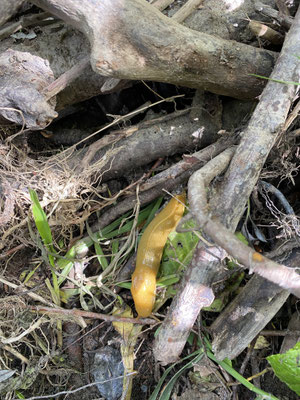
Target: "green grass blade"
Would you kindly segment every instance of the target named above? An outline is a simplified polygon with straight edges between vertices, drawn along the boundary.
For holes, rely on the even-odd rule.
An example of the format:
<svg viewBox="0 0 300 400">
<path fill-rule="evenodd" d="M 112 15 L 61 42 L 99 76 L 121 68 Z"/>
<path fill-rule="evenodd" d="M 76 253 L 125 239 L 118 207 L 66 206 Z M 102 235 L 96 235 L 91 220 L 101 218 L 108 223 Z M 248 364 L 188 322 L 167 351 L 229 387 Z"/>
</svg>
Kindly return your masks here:
<svg viewBox="0 0 300 400">
<path fill-rule="evenodd" d="M 233 377 L 248 389 L 253 392 L 259 395 L 264 396 L 266 397 L 264 398 L 268 398 L 271 400 L 281 400 L 276 397 L 256 387 L 241 375 L 233 368 L 224 361 L 218 361 L 214 355 L 210 351 L 206 351 L 209 358 L 218 364 L 225 370 Z"/>
<path fill-rule="evenodd" d="M 96 255 L 97 255 L 97 259 L 103 271 L 104 270 L 107 268 L 108 264 L 108 262 L 106 256 L 105 256 L 101 246 L 100 247 L 99 241 L 96 234 L 92 232 L 92 231 L 88 223 L 86 223 L 87 232 L 90 238 L 92 239 Z"/>
<path fill-rule="evenodd" d="M 160 379 L 155 389 L 151 395 L 149 399 L 150 400 L 157 400 L 160 390 L 167 376 L 171 371 L 174 367 L 176 365 L 196 355 L 197 356 L 202 356 L 203 352 L 203 350 L 199 350 L 195 352 L 194 352 L 180 360 L 176 362 L 166 369 L 166 370 Z"/>
<path fill-rule="evenodd" d="M 60 305 L 60 297 L 58 296 L 57 295 L 55 288 L 52 286 L 50 280 L 47 278 L 45 281 L 45 283 L 51 295 L 52 299 L 55 304 Z"/>
<path fill-rule="evenodd" d="M 189 362 L 186 364 L 174 375 L 163 389 L 159 398 L 159 400 L 169 400 L 174 386 L 176 382 L 180 376 L 186 369 L 190 368 L 196 363 L 203 357 L 203 353 L 202 353 L 200 354 L 199 354 Z"/>
<path fill-rule="evenodd" d="M 142 229 L 141 233 L 145 232 L 144 231 L 155 216 L 156 213 L 159 209 L 161 205 L 163 198 L 164 197 L 159 197 L 154 204 L 153 207 L 150 212 L 145 223 L 145 224 Z"/>
<path fill-rule="evenodd" d="M 289 81 L 285 81 L 277 79 L 275 79 L 259 75 L 255 74 L 250 74 L 248 75 L 252 76 L 267 80 L 274 82 L 280 83 L 283 84 L 294 85 L 298 85 L 296 86 L 300 85 L 300 83 L 299 82 Z"/>
<path fill-rule="evenodd" d="M 48 246 L 51 251 L 54 252 L 53 245 L 52 234 L 47 219 L 47 217 L 40 204 L 37 195 L 35 191 L 31 189 L 29 189 L 30 196 L 33 204 L 32 207 L 32 211 L 35 223 L 41 237 L 42 238 L 45 245 Z"/>
</svg>

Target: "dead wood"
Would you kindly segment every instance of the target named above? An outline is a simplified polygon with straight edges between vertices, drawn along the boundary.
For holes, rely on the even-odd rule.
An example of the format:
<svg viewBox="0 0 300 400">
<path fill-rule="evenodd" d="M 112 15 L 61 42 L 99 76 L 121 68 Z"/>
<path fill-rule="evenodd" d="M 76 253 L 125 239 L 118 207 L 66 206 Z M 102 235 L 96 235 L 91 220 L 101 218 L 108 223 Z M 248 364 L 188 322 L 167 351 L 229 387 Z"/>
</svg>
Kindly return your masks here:
<svg viewBox="0 0 300 400">
<path fill-rule="evenodd" d="M 188 110 L 182 110 L 154 120 L 144 121 L 141 128 L 133 126 L 129 129 L 120 130 L 105 136 L 88 147 L 75 151 L 76 146 L 48 159 L 41 159 L 37 161 L 29 159 L 21 164 L 20 169 L 17 165 L 14 169 L 14 177 L 12 178 L 9 166 L 14 163 L 14 157 L 23 157 L 19 154 L 10 153 L 8 149 L 3 148 L 7 156 L 1 160 L 2 172 L 0 179 L 1 187 L 5 188 L 6 181 L 13 189 L 3 194 L 3 202 L 7 201 L 11 208 L 18 204 L 29 205 L 29 199 L 26 193 L 28 187 L 45 192 L 51 192 L 51 201 L 57 201 L 62 202 L 57 211 L 59 215 L 58 221 L 52 223 L 56 225 L 62 223 L 66 226 L 76 222 L 75 215 L 70 216 L 68 207 L 64 212 L 63 201 L 67 198 L 77 199 L 76 192 L 83 187 L 93 191 L 90 185 L 96 182 L 103 182 L 116 177 L 124 176 L 124 171 L 129 172 L 163 157 L 178 153 L 182 153 L 207 146 L 215 141 L 217 137 L 214 120 L 206 118 L 204 125 L 200 114 L 198 122 L 191 119 L 188 114 Z M 0 219 L 7 223 L 1 227 L 5 229 L 0 246 L 4 247 L 8 237 L 13 232 L 5 228 L 8 222 L 1 212 Z M 13 220 L 15 213 L 11 212 L 6 216 Z M 133 181 L 140 178 L 140 173 L 136 178 L 132 177 Z M 162 186 L 156 195 L 160 195 Z M 44 207 L 49 203 L 42 202 Z M 197 134 L 202 131 L 202 136 Z M 63 185 L 64 191 L 60 190 Z M 196 132 L 196 137 L 192 134 Z"/>
<path fill-rule="evenodd" d="M 289 292 L 285 290 L 281 290 L 278 286 L 263 279 L 258 276 L 254 276 L 221 315 L 214 322 L 211 327 L 211 331 L 214 337 L 214 349 L 217 350 L 217 358 L 221 360 L 229 355 L 234 358 L 241 353 L 266 325 L 280 309 L 289 296 Z M 299 266 L 299 249 L 295 249 L 284 263 L 288 267 L 293 269 Z"/>
<path fill-rule="evenodd" d="M 266 15 L 278 21 L 278 23 L 282 25 L 286 28 L 289 29 L 293 22 L 293 17 L 289 16 L 290 15 L 285 15 L 276 10 L 268 5 L 264 4 L 260 1 L 256 1 L 255 3 L 255 7 L 258 11 L 264 15 Z"/>
<path fill-rule="evenodd" d="M 184 21 L 187 17 L 193 13 L 202 2 L 203 4 L 203 0 L 188 0 L 172 17 L 174 20 L 180 23 Z"/>
<path fill-rule="evenodd" d="M 52 26 L 43 27 L 43 31 L 32 41 L 15 43 L 9 38 L 0 42 L 0 54 L 10 48 L 16 51 L 30 53 L 43 59 L 49 64 L 55 79 L 59 78 L 73 67 L 78 67 L 82 61 L 89 56 L 89 44 L 82 33 L 74 30 L 60 22 Z M 68 86 L 59 92 L 57 96 L 57 102 L 56 111 L 59 111 L 70 105 L 80 102 L 100 94 L 105 94 L 122 89 L 125 83 L 117 79 L 103 77 L 93 71 L 89 63 L 75 80 L 68 82 Z M 23 101 L 27 107 L 31 106 L 32 99 L 28 97 Z"/>
<path fill-rule="evenodd" d="M 152 1 L 151 4 L 161 11 L 168 7 L 170 5 L 175 1 L 173 0 L 154 0 L 156 1 Z"/>
<path fill-rule="evenodd" d="M 0 26 L 3 24 L 10 18 L 15 14 L 18 9 L 24 2 L 24 0 L 3 0 L 1 1 L 0 10 Z"/>
<path fill-rule="evenodd" d="M 43 91 L 54 79 L 53 74 L 48 62 L 38 57 L 26 52 L 20 52 L 9 49 L 0 55 L 0 115 L 8 120 L 32 129 L 42 129 L 52 121 L 57 115 L 55 108 L 56 102 L 54 97 L 49 102 L 44 94 L 43 96 Z"/>
<path fill-rule="evenodd" d="M 75 170 L 78 175 L 82 174 L 87 170 L 92 171 L 97 171 L 101 178 L 102 182 L 124 175 L 124 171 L 129 171 L 151 162 L 161 157 L 169 156 L 173 154 L 191 151 L 196 148 L 202 148 L 214 142 L 217 138 L 214 122 L 205 124 L 203 135 L 198 137 L 193 136 L 194 132 L 202 131 L 203 126 L 201 116 L 198 121 L 191 120 L 188 115 L 181 116 L 182 112 L 175 112 L 170 119 L 170 115 L 166 116 L 167 121 L 163 122 L 165 117 L 150 121 L 152 126 L 147 125 L 143 128 L 135 130 L 135 127 L 131 127 L 126 135 L 126 128 L 125 133 L 126 137 L 120 140 L 116 139 L 114 144 L 103 148 L 101 139 L 80 152 L 76 152 L 68 161 L 68 165 L 71 170 Z M 122 138 L 122 130 L 118 135 Z"/>
<path fill-rule="evenodd" d="M 249 23 L 249 27 L 254 34 L 259 38 L 266 40 L 275 45 L 282 45 L 284 40 L 284 36 L 282 34 L 262 23 L 257 21 L 251 20 Z"/>
<path fill-rule="evenodd" d="M 173 191 L 180 185 L 184 184 L 189 178 L 194 171 L 224 150 L 234 144 L 238 137 L 233 137 L 223 138 L 211 145 L 199 151 L 188 156 L 183 156 L 183 160 L 175 164 L 166 170 L 161 172 L 150 178 L 145 182 L 140 185 L 139 201 L 142 206 L 152 201 L 158 197 L 165 194 L 165 191 Z M 136 194 L 132 194 L 110 209 L 105 212 L 91 228 L 93 232 L 95 232 L 103 228 L 122 215 L 133 208 L 136 202 Z"/>
<path fill-rule="evenodd" d="M 189 181 L 188 188 L 190 209 L 195 219 L 204 233 L 221 247 L 198 245 L 190 266 L 185 277 L 185 282 L 181 285 L 180 295 L 176 297 L 177 303 L 173 304 L 164 323 L 164 328 L 159 332 L 160 341 L 155 342 L 154 353 L 156 358 L 164 363 L 174 362 L 179 352 L 181 352 L 185 343 L 187 332 L 192 328 L 188 325 L 190 320 L 196 319 L 200 309 L 209 306 L 215 298 L 210 286 L 215 280 L 215 271 L 210 267 L 226 257 L 224 250 L 235 257 L 242 265 L 282 287 L 287 288 L 300 298 L 300 276 L 293 270 L 269 260 L 242 243 L 219 223 L 209 217 L 206 190 L 210 181 L 227 166 L 234 149 L 228 149 L 210 161 L 202 168 L 193 174 Z M 195 280 L 199 274 L 198 269 L 205 271 L 201 284 L 195 285 Z M 269 304 L 270 296 L 263 298 Z M 257 297 L 261 300 L 261 291 Z M 188 313 L 188 318 L 182 318 Z M 269 306 L 267 311 L 272 311 Z M 274 307 L 273 311 L 279 311 Z M 256 297 L 254 293 L 252 300 Z M 256 327 L 260 325 L 257 321 Z"/>
<path fill-rule="evenodd" d="M 241 143 L 236 151 L 219 192 L 220 196 L 215 198 L 210 206 L 214 213 L 231 230 L 235 230 L 237 224 L 243 213 L 245 205 L 258 178 L 270 150 L 279 134 L 284 123 L 292 101 L 297 91 L 295 86 L 281 84 L 269 81 L 256 108 L 245 132 Z M 189 330 L 176 332 L 171 315 L 176 315 L 178 320 L 185 318 L 186 327 L 192 328 L 195 320 L 195 312 L 189 317 L 188 312 L 177 314 L 177 305 L 181 304 L 180 297 L 188 285 L 201 286 L 207 282 L 207 276 L 216 273 L 215 282 L 221 277 L 217 273 L 222 271 L 221 263 L 209 261 L 205 269 L 199 269 L 199 274 L 190 279 L 188 269 L 184 280 L 185 284 L 181 286 L 181 291 L 175 296 L 166 319 L 156 340 L 155 347 L 155 356 L 164 363 L 168 363 L 177 359 L 183 347 L 184 337 L 187 338 Z M 299 63 L 294 54 L 300 54 L 300 45 L 298 40 L 300 32 L 300 11 L 299 9 L 294 23 L 286 38 L 281 54 L 272 74 L 271 78 L 299 82 Z M 172 360 L 170 356 L 170 347 L 168 343 L 177 344 L 180 342 L 177 347 L 178 353 L 172 350 Z M 211 252 L 208 248 L 206 257 L 211 260 Z M 202 253 L 199 257 L 200 264 L 204 256 Z M 222 349 L 226 348 L 226 342 L 221 345 Z M 203 246 L 200 242 L 196 252 Z M 230 350 L 228 350 L 227 357 L 231 358 Z M 217 355 L 218 355 L 218 348 L 214 347 Z M 200 304 L 198 311 L 202 308 Z"/>
<path fill-rule="evenodd" d="M 47 96 L 58 94 L 57 99 L 57 112 L 69 105 L 82 101 L 99 94 L 105 94 L 122 89 L 128 82 L 115 78 L 107 78 L 94 73 L 88 62 L 85 68 L 82 68 L 82 60 L 87 60 L 89 57 L 89 45 L 79 32 L 63 27 L 61 23 L 57 23 L 50 27 L 44 27 L 43 33 L 29 43 L 13 43 L 11 39 L 7 39 L 1 43 L 1 48 L 6 49 L 11 46 L 14 50 L 30 52 L 44 59 L 49 61 L 55 77 L 58 78 L 47 90 Z M 31 96 L 26 96 L 26 86 L 20 96 L 24 101 L 24 111 L 18 103 L 19 108 L 25 115 L 25 122 L 27 122 L 26 113 L 35 108 L 40 109 L 36 102 L 32 100 Z M 224 20 L 223 24 L 229 29 L 233 22 Z M 222 53 L 222 57 L 221 64 L 226 64 L 226 55 Z M 38 120 L 43 113 L 37 111 L 35 120 Z M 4 14 L 9 12 L 9 9 L 2 9 L 2 4 L 0 7 Z M 4 103 L 8 103 L 11 100 L 4 98 Z M 263 81 L 256 81 L 260 84 L 263 85 Z M 184 12 L 183 7 L 178 12 Z M 27 127 L 34 127 L 28 123 Z M 173 16 L 175 20 L 178 13 Z M 42 92 L 39 96 L 43 97 Z M 235 43 L 230 41 L 226 43 Z M 230 57 L 234 57 L 231 53 Z M 258 58 L 255 62 L 259 62 Z"/>
<path fill-rule="evenodd" d="M 107 0 L 99 2 L 92 0 L 84 0 L 79 3 L 72 0 L 65 1 L 62 8 L 62 3 L 57 0 L 37 0 L 33 3 L 64 20 L 85 33 L 91 43 L 91 65 L 100 75 L 122 79 L 139 80 L 139 79 L 173 83 L 177 85 L 203 89 L 215 93 L 240 98 L 254 98 L 260 93 L 265 83 L 249 74 L 269 75 L 277 55 L 268 51 L 232 41 L 224 40 L 220 38 L 191 30 L 166 17 L 155 8 L 143 0 Z"/>
</svg>

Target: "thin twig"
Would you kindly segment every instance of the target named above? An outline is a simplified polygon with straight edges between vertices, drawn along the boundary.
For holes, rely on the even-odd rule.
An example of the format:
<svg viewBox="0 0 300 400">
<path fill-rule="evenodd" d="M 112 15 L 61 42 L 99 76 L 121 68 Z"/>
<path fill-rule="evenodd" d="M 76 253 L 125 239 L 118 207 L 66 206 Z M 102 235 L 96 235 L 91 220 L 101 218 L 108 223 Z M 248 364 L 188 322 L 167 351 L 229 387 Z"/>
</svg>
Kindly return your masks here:
<svg viewBox="0 0 300 400">
<path fill-rule="evenodd" d="M 24 399 L 27 400 L 40 400 L 44 399 L 48 400 L 49 398 L 53 398 L 58 397 L 62 395 L 66 395 L 68 396 L 84 389 L 86 389 L 93 386 L 102 384 L 110 382 L 114 380 L 120 379 L 124 379 L 124 375 L 110 379 L 102 381 L 96 381 L 85 385 L 75 389 L 71 390 L 62 391 L 54 394 L 49 395 L 51 394 L 40 396 L 36 396 Z M 126 377 L 129 376 L 136 375 L 136 372 L 132 372 L 125 375 Z M 11 400 L 18 400 L 18 398 L 15 398 Z"/>
<path fill-rule="evenodd" d="M 180 23 L 184 21 L 189 15 L 193 13 L 193 11 L 197 9 L 203 2 L 203 0 L 188 0 L 172 17 L 172 19 Z"/>
<path fill-rule="evenodd" d="M 78 316 L 83 318 L 98 319 L 113 322 L 124 322 L 136 324 L 147 325 L 152 325 L 157 324 L 157 321 L 147 318 L 143 319 L 129 318 L 115 316 L 98 313 L 79 310 L 77 309 L 69 309 L 71 310 L 64 309 L 39 306 L 30 306 L 29 309 L 34 312 L 42 313 L 51 315 L 52 314 L 56 314 L 54 315 L 60 314 L 62 318 L 69 315 Z"/>
</svg>

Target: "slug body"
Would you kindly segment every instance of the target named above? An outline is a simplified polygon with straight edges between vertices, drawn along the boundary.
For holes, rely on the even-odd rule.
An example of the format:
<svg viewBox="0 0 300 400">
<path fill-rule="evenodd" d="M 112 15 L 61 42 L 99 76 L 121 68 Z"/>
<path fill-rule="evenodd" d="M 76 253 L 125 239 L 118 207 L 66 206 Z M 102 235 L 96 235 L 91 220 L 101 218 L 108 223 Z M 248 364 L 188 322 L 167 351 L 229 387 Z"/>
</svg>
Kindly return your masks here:
<svg viewBox="0 0 300 400">
<path fill-rule="evenodd" d="M 184 211 L 185 195 L 182 194 L 172 198 L 165 208 L 153 219 L 144 232 L 139 243 L 137 254 L 136 267 L 132 277 L 132 282 L 131 291 L 137 312 L 140 317 L 148 317 L 151 313 L 155 302 L 156 286 L 156 277 L 160 264 L 164 247 L 170 232 L 174 230 L 182 217 Z"/>
</svg>

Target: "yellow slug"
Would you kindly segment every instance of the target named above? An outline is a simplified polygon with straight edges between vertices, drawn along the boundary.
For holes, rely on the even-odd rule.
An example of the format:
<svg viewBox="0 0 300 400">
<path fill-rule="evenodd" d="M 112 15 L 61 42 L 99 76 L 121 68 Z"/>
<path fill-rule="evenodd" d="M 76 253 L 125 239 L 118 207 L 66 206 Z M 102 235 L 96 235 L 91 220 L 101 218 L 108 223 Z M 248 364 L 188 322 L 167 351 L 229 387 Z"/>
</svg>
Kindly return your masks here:
<svg viewBox="0 0 300 400">
<path fill-rule="evenodd" d="M 139 244 L 137 254 L 136 267 L 132 277 L 132 282 L 131 291 L 137 312 L 139 317 L 148 317 L 151 313 L 155 302 L 156 286 L 156 277 L 160 264 L 164 246 L 171 231 L 175 229 L 184 212 L 185 195 L 181 194 L 171 199 L 167 205 L 150 223 L 143 234 Z"/>
</svg>

